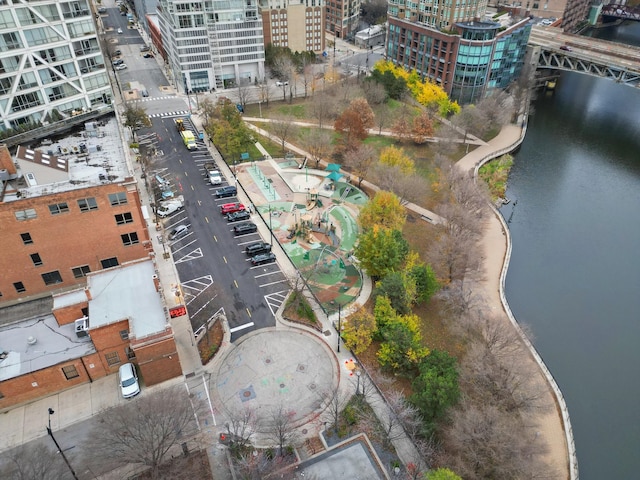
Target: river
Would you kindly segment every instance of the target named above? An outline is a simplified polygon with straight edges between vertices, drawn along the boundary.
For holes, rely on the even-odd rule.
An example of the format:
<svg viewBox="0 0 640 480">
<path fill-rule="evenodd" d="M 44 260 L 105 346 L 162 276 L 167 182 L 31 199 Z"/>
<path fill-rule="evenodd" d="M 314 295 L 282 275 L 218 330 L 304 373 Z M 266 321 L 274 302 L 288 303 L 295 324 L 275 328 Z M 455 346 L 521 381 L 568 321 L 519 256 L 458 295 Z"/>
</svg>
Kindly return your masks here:
<svg viewBox="0 0 640 480">
<path fill-rule="evenodd" d="M 569 408 L 582 480 L 640 478 L 640 374 L 640 205 L 640 89 L 620 85 L 611 81 L 578 74 L 564 73 L 553 96 L 541 94 L 535 102 L 525 141 L 517 154 L 509 179 L 507 195 L 511 202 L 500 210 L 509 224 L 513 242 L 513 251 L 506 281 L 506 295 L 516 319 L 531 326 L 535 345 L 559 384 Z M 640 23 L 625 27 L 624 35 L 631 29 L 640 44 Z"/>
</svg>

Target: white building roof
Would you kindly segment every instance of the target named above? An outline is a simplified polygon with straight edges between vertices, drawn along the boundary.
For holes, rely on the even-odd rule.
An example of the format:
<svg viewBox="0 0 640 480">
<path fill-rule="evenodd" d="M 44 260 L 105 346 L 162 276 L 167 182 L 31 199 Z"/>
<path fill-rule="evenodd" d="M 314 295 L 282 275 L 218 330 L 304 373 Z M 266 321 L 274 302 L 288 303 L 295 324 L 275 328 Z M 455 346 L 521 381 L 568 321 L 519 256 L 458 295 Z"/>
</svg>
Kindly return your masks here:
<svg viewBox="0 0 640 480">
<path fill-rule="evenodd" d="M 129 324 L 130 336 L 138 339 L 164 331 L 168 323 L 160 293 L 156 290 L 154 282 L 155 269 L 152 260 L 144 260 L 130 263 L 89 274 L 87 278 L 87 283 L 91 298 L 89 302 L 89 330 L 123 320 L 128 318 Z"/>
<path fill-rule="evenodd" d="M 83 131 L 76 134 L 70 134 L 54 141 L 44 141 L 37 147 L 22 146 L 18 148 L 15 158 L 19 176 L 24 178 L 26 184 L 17 186 L 20 196 L 6 195 L 4 201 L 38 196 L 122 181 L 132 176 L 126 157 L 120 132 L 116 118 L 112 116 L 98 121 L 87 122 Z"/>
<path fill-rule="evenodd" d="M 0 381 L 2 381 L 85 356 L 96 351 L 89 337 L 77 337 L 74 324 L 59 326 L 53 315 L 46 315 L 3 326 L 0 330 L 0 353 L 3 357 L 5 351 L 8 355 L 0 361 Z"/>
<path fill-rule="evenodd" d="M 87 301 L 87 296 L 83 287 L 82 289 L 74 290 L 66 293 L 58 294 L 53 296 L 53 310 L 54 310 L 74 305 L 77 305 Z"/>
</svg>

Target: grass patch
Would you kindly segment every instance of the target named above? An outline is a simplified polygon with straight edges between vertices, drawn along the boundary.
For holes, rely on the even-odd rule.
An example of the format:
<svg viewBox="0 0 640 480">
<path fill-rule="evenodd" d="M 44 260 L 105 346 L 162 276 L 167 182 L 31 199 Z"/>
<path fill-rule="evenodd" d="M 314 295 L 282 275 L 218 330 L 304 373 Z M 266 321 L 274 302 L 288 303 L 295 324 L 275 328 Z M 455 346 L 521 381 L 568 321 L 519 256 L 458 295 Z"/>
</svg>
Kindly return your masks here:
<svg viewBox="0 0 640 480">
<path fill-rule="evenodd" d="M 287 300 L 283 314 L 286 319 L 292 321 L 308 325 L 315 328 L 319 325 L 315 314 L 311 306 L 304 295 L 301 291 L 293 291 Z"/>
<path fill-rule="evenodd" d="M 508 175 L 513 163 L 513 157 L 509 153 L 496 159 L 486 163 L 479 169 L 479 176 L 488 186 L 491 195 L 492 201 L 496 201 L 500 198 L 504 198 L 506 192 Z"/>
</svg>

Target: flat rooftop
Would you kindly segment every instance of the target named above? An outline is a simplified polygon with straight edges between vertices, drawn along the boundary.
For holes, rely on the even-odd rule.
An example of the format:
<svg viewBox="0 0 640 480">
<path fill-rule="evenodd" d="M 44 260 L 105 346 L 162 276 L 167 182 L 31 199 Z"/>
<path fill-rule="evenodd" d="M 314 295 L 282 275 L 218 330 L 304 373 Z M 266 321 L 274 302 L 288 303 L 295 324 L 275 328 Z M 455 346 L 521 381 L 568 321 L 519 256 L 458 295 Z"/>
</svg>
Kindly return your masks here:
<svg viewBox="0 0 640 480">
<path fill-rule="evenodd" d="M 38 145 L 20 145 L 12 155 L 17 165 L 18 178 L 9 181 L 8 191 L 3 200 L 8 201 L 56 193 L 110 183 L 122 182 L 133 175 L 128 164 L 118 123 L 114 115 L 100 120 L 88 122 L 81 128 L 63 138 L 42 140 Z"/>
<path fill-rule="evenodd" d="M 3 381 L 88 355 L 96 352 L 90 337 L 77 337 L 74 324 L 59 326 L 54 316 L 50 314 L 2 326 L 0 330 L 0 357 L 5 357 L 0 359 L 0 381 Z"/>
<path fill-rule="evenodd" d="M 152 260 L 144 260 L 130 263 L 89 274 L 87 278 L 87 285 L 91 295 L 89 302 L 89 328 L 91 329 L 123 320 L 129 318 L 129 327 L 131 336 L 141 339 L 147 336 L 162 332 L 167 328 L 168 323 L 160 293 L 156 290 L 154 282 L 155 269 Z"/>
</svg>

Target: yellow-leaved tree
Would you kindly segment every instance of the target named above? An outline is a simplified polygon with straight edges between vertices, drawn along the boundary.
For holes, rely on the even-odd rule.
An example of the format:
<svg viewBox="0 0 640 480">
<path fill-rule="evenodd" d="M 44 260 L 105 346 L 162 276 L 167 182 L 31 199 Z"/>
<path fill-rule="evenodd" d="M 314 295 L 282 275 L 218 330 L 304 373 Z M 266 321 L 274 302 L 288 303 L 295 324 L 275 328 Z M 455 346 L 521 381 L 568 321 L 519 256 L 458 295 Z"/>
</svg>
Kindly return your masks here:
<svg viewBox="0 0 640 480">
<path fill-rule="evenodd" d="M 342 335 L 345 345 L 357 355 L 365 351 L 371 343 L 375 332 L 377 328 L 375 317 L 364 309 L 360 309 L 356 313 L 349 317 L 343 325 Z"/>
<path fill-rule="evenodd" d="M 398 167 L 403 174 L 407 175 L 412 175 L 415 171 L 415 165 L 412 159 L 407 156 L 402 148 L 398 148 L 393 146 L 390 146 L 385 148 L 381 151 L 379 160 L 381 164 L 389 166 Z"/>
<path fill-rule="evenodd" d="M 367 230 L 378 226 L 385 229 L 402 231 L 406 220 L 406 210 L 402 205 L 399 198 L 393 193 L 388 191 L 378 191 L 372 199 L 367 202 L 362 208 L 358 217 L 358 222 L 363 230 Z"/>
</svg>

